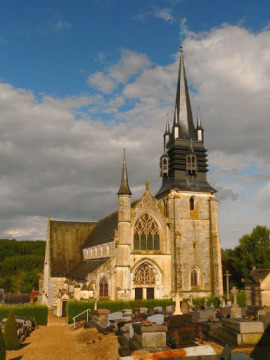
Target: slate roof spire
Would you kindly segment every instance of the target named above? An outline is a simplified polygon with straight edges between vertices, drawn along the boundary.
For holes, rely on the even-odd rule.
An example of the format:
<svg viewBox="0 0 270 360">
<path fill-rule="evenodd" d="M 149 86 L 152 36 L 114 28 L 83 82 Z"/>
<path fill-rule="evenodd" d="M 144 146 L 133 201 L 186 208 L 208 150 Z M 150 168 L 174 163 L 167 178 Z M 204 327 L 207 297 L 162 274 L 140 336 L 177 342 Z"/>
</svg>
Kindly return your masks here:
<svg viewBox="0 0 270 360">
<path fill-rule="evenodd" d="M 172 134 L 174 139 L 180 138 L 185 139 L 191 139 L 194 135 L 195 130 L 192 113 L 189 94 L 184 64 L 184 57 L 183 48 L 181 45 L 180 52 L 180 57 L 178 77 L 176 96 L 174 117 L 173 128 Z"/>
<path fill-rule="evenodd" d="M 129 187 L 128 182 L 128 177 L 126 164 L 125 153 L 125 148 L 124 150 L 123 162 L 122 169 L 121 182 L 119 190 L 117 194 L 120 195 L 128 195 L 130 196 L 132 194 Z"/>
</svg>

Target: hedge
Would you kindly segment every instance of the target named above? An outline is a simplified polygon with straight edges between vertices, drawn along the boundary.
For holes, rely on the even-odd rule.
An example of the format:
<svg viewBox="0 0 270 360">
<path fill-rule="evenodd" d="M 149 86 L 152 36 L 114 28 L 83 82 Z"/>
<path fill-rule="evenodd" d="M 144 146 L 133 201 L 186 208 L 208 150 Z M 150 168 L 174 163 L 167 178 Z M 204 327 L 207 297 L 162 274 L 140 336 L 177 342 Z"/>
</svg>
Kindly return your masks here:
<svg viewBox="0 0 270 360">
<path fill-rule="evenodd" d="M 10 310 L 13 309 L 14 311 L 15 316 L 26 316 L 30 318 L 35 319 L 38 325 L 47 325 L 48 313 L 48 307 L 44 305 L 13 305 L 9 306 L 7 305 L 4 305 L 0 306 L 0 322 L 3 318 L 7 318 Z"/>
<path fill-rule="evenodd" d="M 115 312 L 120 311 L 124 309 L 132 309 L 133 313 L 137 307 L 147 307 L 151 309 L 158 306 L 162 306 L 164 311 L 167 306 L 172 305 L 173 301 L 169 299 L 150 299 L 148 300 L 136 300 L 124 301 L 118 300 L 114 301 L 110 300 L 99 300 L 97 304 L 97 308 L 104 308 L 110 310 L 110 312 Z M 73 317 L 79 314 L 88 309 L 90 309 L 93 313 L 94 305 L 94 301 L 90 300 L 83 300 L 79 301 L 68 301 L 66 307 L 66 315 L 69 323 L 73 322 Z M 218 297 L 211 297 L 205 298 L 203 297 L 193 298 L 193 304 L 197 307 L 204 305 L 206 298 L 207 302 L 207 306 L 210 306 L 212 302 L 217 309 L 218 306 Z M 237 295 L 237 301 L 240 307 L 245 307 L 246 303 L 245 292 L 239 292 Z M 87 318 L 87 314 L 85 313 L 76 319 L 79 320 L 83 320 Z M 230 298 L 232 302 L 232 294 L 230 294 Z M 185 301 L 190 300 L 188 299 L 184 299 Z M 226 298 L 225 294 L 223 298 Z"/>
<path fill-rule="evenodd" d="M 133 309 L 133 313 L 137 307 L 147 307 L 151 309 L 158 306 L 162 306 L 164 310 L 168 306 L 173 304 L 172 300 L 168 299 L 159 300 L 159 299 L 147 300 L 139 300 L 141 301 L 136 300 L 124 301 L 119 300 L 115 301 L 109 300 L 99 300 L 97 304 L 98 308 L 106 308 L 111 312 L 115 312 L 120 311 L 124 309 Z M 66 315 L 69 323 L 73 322 L 73 317 L 90 308 L 93 313 L 94 305 L 94 301 L 80 300 L 82 301 L 68 301 L 66 307 Z M 77 318 L 79 320 L 86 319 L 87 316 L 86 313 L 81 315 L 81 316 Z"/>
</svg>

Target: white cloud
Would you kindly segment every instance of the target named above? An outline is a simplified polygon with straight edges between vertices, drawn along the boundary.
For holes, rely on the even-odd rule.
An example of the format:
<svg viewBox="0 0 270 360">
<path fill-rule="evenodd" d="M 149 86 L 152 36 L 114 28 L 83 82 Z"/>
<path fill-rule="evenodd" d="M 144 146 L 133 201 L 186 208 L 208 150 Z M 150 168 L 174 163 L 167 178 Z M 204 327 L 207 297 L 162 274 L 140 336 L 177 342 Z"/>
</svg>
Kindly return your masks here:
<svg viewBox="0 0 270 360">
<path fill-rule="evenodd" d="M 163 149 L 163 138 L 167 112 L 172 119 L 178 61 L 166 66 L 151 63 L 146 55 L 124 50 L 119 61 L 103 71 L 90 75 L 89 82 L 93 87 L 92 96 L 82 96 L 59 99 L 46 95 L 39 102 L 32 92 L 15 88 L 7 84 L 0 84 L 0 150 L 1 154 L 0 189 L 1 235 L 16 233 L 18 238 L 45 238 L 46 217 L 80 220 L 90 220 L 104 216 L 117 207 L 117 193 L 121 172 L 122 149 L 127 147 L 127 162 L 130 186 L 133 193 L 133 200 L 142 195 L 145 181 L 149 177 L 151 193 L 155 194 L 160 185 L 158 162 Z M 258 224 L 269 225 L 269 189 L 270 167 L 268 155 L 270 151 L 269 130 L 270 97 L 269 93 L 270 79 L 269 51 L 270 34 L 268 30 L 255 35 L 242 28 L 226 25 L 196 36 L 189 33 L 184 43 L 185 62 L 188 79 L 193 88 L 199 90 L 191 96 L 193 108 L 200 106 L 202 123 L 205 130 L 205 144 L 208 151 L 211 170 L 208 176 L 210 183 L 219 190 L 219 225 L 223 247 L 230 247 L 237 244 L 238 239 Z M 105 96 L 96 94 L 94 88 L 104 92 Z"/>
<path fill-rule="evenodd" d="M 172 9 L 170 8 L 160 8 L 156 6 L 151 6 L 149 9 L 138 15 L 133 18 L 141 20 L 143 21 L 149 16 L 158 18 L 166 22 L 174 22 L 175 19 L 174 18 L 172 14 Z"/>
<path fill-rule="evenodd" d="M 128 79 L 134 75 L 138 74 L 140 71 L 147 67 L 151 64 L 148 58 L 143 54 L 139 54 L 135 52 L 128 50 L 124 50 L 123 49 L 121 58 L 118 63 L 112 66 L 109 70 L 109 75 L 118 83 L 125 83 Z"/>
<path fill-rule="evenodd" d="M 88 77 L 88 83 L 93 86 L 99 90 L 104 93 L 110 93 L 116 88 L 116 84 L 114 80 L 112 79 L 107 75 L 101 72 L 96 72 Z"/>
</svg>

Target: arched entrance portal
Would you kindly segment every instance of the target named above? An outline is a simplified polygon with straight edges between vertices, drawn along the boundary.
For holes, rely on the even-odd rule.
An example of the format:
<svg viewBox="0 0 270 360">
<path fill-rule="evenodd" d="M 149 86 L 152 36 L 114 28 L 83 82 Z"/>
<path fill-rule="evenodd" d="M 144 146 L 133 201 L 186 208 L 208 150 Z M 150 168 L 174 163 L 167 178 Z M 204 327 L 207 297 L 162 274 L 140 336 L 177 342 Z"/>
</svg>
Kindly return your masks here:
<svg viewBox="0 0 270 360">
<path fill-rule="evenodd" d="M 135 300 L 144 299 L 153 299 L 155 298 L 156 276 L 153 267 L 150 263 L 146 262 L 144 262 L 137 268 L 134 274 L 134 277 L 133 282 L 135 290 Z"/>
</svg>

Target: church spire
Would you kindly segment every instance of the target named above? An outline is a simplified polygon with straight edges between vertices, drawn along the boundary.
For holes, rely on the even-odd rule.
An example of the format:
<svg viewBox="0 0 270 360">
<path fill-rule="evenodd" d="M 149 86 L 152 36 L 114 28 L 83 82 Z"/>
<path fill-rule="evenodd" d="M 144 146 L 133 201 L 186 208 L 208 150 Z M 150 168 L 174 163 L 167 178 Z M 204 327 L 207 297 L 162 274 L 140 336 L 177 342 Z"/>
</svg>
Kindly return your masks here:
<svg viewBox="0 0 270 360">
<path fill-rule="evenodd" d="M 186 139 L 190 139 L 193 137 L 195 129 L 194 126 L 191 107 L 189 93 L 186 76 L 184 64 L 184 59 L 183 48 L 181 45 L 180 52 L 180 57 L 178 77 L 175 106 L 174 118 L 173 129 L 172 133 L 175 140 L 178 138 Z"/>
<path fill-rule="evenodd" d="M 201 124 L 200 114 L 198 112 L 197 127 L 195 128 L 193 120 L 192 112 L 189 93 L 184 63 L 184 56 L 182 44 L 180 50 L 180 56 L 176 95 L 173 124 L 169 135 L 167 135 L 167 127 L 164 136 L 164 149 L 163 154 L 160 158 L 160 174 L 162 178 L 162 185 L 155 197 L 160 198 L 166 196 L 171 189 L 185 191 L 208 192 L 216 192 L 207 182 L 206 174 L 208 170 L 207 161 L 207 151 L 204 147 L 204 131 Z"/>
<path fill-rule="evenodd" d="M 124 148 L 124 153 L 122 169 L 121 183 L 120 186 L 118 193 L 118 197 L 120 195 L 130 195 L 132 194 L 129 187 L 128 182 L 128 177 L 126 163 L 125 154 L 125 150 Z"/>
</svg>

